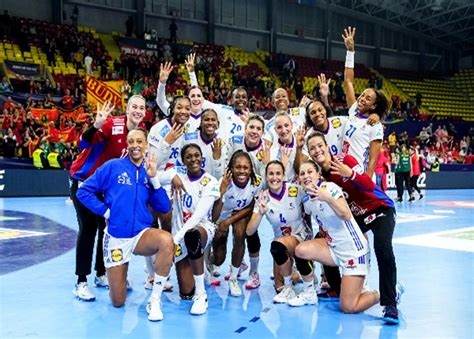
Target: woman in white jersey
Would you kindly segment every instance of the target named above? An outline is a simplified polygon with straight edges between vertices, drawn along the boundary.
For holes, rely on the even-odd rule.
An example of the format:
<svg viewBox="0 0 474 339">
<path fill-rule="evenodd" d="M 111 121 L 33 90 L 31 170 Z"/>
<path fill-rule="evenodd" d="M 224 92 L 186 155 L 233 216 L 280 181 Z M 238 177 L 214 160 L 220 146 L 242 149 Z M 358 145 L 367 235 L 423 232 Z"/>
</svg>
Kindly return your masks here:
<svg viewBox="0 0 474 339">
<path fill-rule="evenodd" d="M 301 187 L 297 185 L 285 182 L 285 167 L 279 160 L 274 160 L 269 162 L 266 168 L 266 176 L 268 189 L 261 193 L 255 207 L 251 218 L 247 227 L 247 235 L 252 235 L 258 228 L 264 215 L 273 228 L 274 234 L 274 239 L 271 244 L 271 251 L 274 261 L 275 288 L 279 293 L 272 299 L 276 303 L 285 303 L 296 295 L 292 287 L 292 259 L 294 256 L 294 250 L 299 243 L 312 238 L 312 232 L 309 220 L 305 220 L 303 216 L 302 201 L 305 194 Z"/>
<path fill-rule="evenodd" d="M 218 138 L 217 131 L 219 127 L 219 122 L 217 114 L 213 109 L 207 109 L 201 114 L 200 125 L 197 131 L 185 134 L 184 137 L 183 145 L 194 143 L 198 145 L 203 153 L 202 160 L 202 168 L 207 172 L 216 178 L 221 178 L 223 174 L 223 166 L 224 168 L 222 153 L 222 139 Z"/>
<path fill-rule="evenodd" d="M 341 188 L 334 183 L 323 181 L 319 171 L 319 167 L 311 160 L 307 160 L 301 165 L 299 174 L 300 182 L 308 194 L 303 200 L 305 213 L 309 214 L 318 222 L 320 238 L 306 241 L 298 245 L 295 250 L 297 267 L 302 275 L 305 284 L 310 283 L 314 280 L 312 265 L 310 260 L 315 260 L 325 265 L 332 266 L 339 266 L 342 273 L 342 280 L 340 296 L 340 309 L 346 313 L 354 313 L 361 312 L 378 303 L 380 296 L 377 291 L 368 291 L 362 292 L 365 277 L 368 273 L 370 252 L 369 245 L 353 216 L 345 199 Z M 316 295 L 314 288 L 305 288 L 299 295 L 288 302 L 291 306 L 300 306 L 313 303 Z"/>
<path fill-rule="evenodd" d="M 346 125 L 343 143 L 343 153 L 351 155 L 355 158 L 364 169 L 368 176 L 372 177 L 374 173 L 379 152 L 383 138 L 383 127 L 380 122 L 372 126 L 367 125 L 367 119 L 370 114 L 374 113 L 378 115 L 382 121 L 389 107 L 388 101 L 383 91 L 372 88 L 366 88 L 356 100 L 354 86 L 354 44 L 355 28 L 348 27 L 342 36 L 347 50 L 344 75 L 345 83 L 346 101 L 349 108 L 349 120 Z"/>
<path fill-rule="evenodd" d="M 275 114 L 275 120 L 274 129 L 277 136 L 270 148 L 270 159 L 276 159 L 282 162 L 286 170 L 286 181 L 291 182 L 295 177 L 298 170 L 300 161 L 307 160 L 307 155 L 303 154 L 304 138 L 304 128 L 301 127 L 293 134 L 293 122 L 287 113 L 283 111 L 280 111 Z M 297 141 L 302 138 L 301 142 Z"/>
<path fill-rule="evenodd" d="M 181 299 L 194 299 L 190 313 L 196 315 L 204 314 L 208 307 L 207 294 L 204 287 L 204 251 L 212 242 L 215 231 L 215 226 L 209 218 L 214 201 L 220 197 L 218 183 L 216 179 L 202 169 L 202 152 L 197 144 L 187 144 L 182 148 L 181 157 L 186 168 L 177 167 L 177 173 L 183 184 L 184 194 L 176 192 L 173 202 L 173 238 L 177 247 L 175 256 L 176 270 Z"/>
<path fill-rule="evenodd" d="M 232 258 L 230 268 L 229 289 L 231 296 L 239 296 L 243 294 L 239 283 L 237 279 L 245 250 L 246 228 L 254 207 L 254 200 L 262 189 L 262 181 L 260 177 L 255 174 L 249 154 L 241 150 L 237 150 L 231 157 L 226 173 L 220 180 L 220 198 L 214 203 L 213 212 L 213 221 L 215 221 L 218 227 L 213 243 L 213 260 L 212 264 L 219 266 L 224 262 L 226 255 L 229 227 L 232 226 L 233 235 Z M 250 264 L 249 279 L 245 286 L 248 289 L 256 288 L 260 285 L 260 281 L 258 273 L 258 265 L 260 245 L 260 240 L 257 232 L 247 239 L 247 243 L 249 248 Z"/>
</svg>

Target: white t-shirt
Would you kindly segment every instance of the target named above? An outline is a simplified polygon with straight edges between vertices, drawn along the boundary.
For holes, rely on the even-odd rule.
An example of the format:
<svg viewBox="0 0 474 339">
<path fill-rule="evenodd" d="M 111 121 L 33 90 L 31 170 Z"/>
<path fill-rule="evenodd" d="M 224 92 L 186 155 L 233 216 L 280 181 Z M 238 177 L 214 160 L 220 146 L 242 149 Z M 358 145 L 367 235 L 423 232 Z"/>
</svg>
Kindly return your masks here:
<svg viewBox="0 0 474 339">
<path fill-rule="evenodd" d="M 224 157 L 223 150 L 221 153 L 221 158 L 215 161 L 212 154 L 212 142 L 207 142 L 203 140 L 199 131 L 195 132 L 184 134 L 184 139 L 182 145 L 183 146 L 187 144 L 193 143 L 197 144 L 200 148 L 202 152 L 202 168 L 207 172 L 216 178 L 221 178 L 223 174 L 224 164 L 223 165 Z M 217 135 L 216 138 L 220 138 Z"/>
<path fill-rule="evenodd" d="M 369 246 L 367 240 L 363 234 L 353 216 L 350 221 L 345 221 L 338 217 L 332 208 L 325 202 L 318 200 L 311 200 L 308 194 L 303 199 L 304 209 L 305 213 L 312 216 L 312 220 L 316 220 L 320 230 L 323 234 L 329 247 L 331 248 L 338 258 L 351 257 L 357 258 L 369 253 Z M 327 189 L 335 200 L 344 197 L 342 189 L 334 183 L 330 182 L 324 182 L 320 184 L 321 189 Z"/>
</svg>

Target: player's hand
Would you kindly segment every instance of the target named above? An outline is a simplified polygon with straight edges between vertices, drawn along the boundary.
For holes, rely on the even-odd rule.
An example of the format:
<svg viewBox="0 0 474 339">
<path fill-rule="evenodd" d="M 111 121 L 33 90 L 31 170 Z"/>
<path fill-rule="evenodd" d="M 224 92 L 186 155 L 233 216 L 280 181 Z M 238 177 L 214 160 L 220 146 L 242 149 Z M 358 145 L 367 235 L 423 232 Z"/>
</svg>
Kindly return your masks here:
<svg viewBox="0 0 474 339">
<path fill-rule="evenodd" d="M 328 97 L 329 95 L 329 85 L 331 81 L 331 78 L 327 79 L 324 73 L 321 73 L 318 77 L 319 86 L 320 88 L 319 93 L 321 97 Z"/>
<path fill-rule="evenodd" d="M 185 61 L 185 64 L 188 71 L 190 73 L 195 71 L 195 53 L 192 53 L 188 55 Z"/>
<path fill-rule="evenodd" d="M 97 113 L 95 121 L 93 126 L 97 129 L 100 129 L 107 119 L 110 113 L 114 110 L 115 106 L 109 101 L 105 101 L 103 106 L 101 108 L 99 103 L 97 103 Z"/>
<path fill-rule="evenodd" d="M 249 118 L 251 114 L 250 110 L 247 108 L 245 108 L 242 112 L 244 113 L 238 117 L 244 122 L 248 122 L 247 121 Z"/>
<path fill-rule="evenodd" d="M 262 160 L 265 166 L 270 162 L 270 149 L 271 145 L 269 141 L 263 140 L 261 150 L 260 149 Z"/>
<path fill-rule="evenodd" d="M 221 158 L 222 152 L 222 146 L 223 142 L 222 139 L 216 138 L 215 137 L 211 145 L 212 152 L 213 158 L 214 160 L 218 160 Z"/>
<path fill-rule="evenodd" d="M 222 178 L 222 180 L 220 186 L 220 192 L 221 198 L 223 197 L 229 186 L 232 180 L 232 172 L 229 170 L 228 169 Z"/>
<path fill-rule="evenodd" d="M 350 51 L 354 51 L 355 44 L 354 39 L 356 31 L 356 28 L 354 27 L 349 26 L 349 27 L 344 29 L 344 34 L 342 34 L 342 37 L 347 50 Z"/>
<path fill-rule="evenodd" d="M 381 120 L 378 114 L 374 113 L 373 113 L 368 116 L 367 123 L 368 125 L 372 126 L 376 124 Z"/>
<path fill-rule="evenodd" d="M 155 177 L 157 173 L 157 169 L 158 159 L 155 153 L 153 152 L 149 152 L 145 157 L 145 166 L 147 174 L 150 178 L 154 178 Z"/>
<path fill-rule="evenodd" d="M 301 100 L 300 99 L 299 107 L 301 107 L 305 108 L 307 104 L 311 101 L 310 97 L 309 99 L 305 94 Z"/>
<path fill-rule="evenodd" d="M 339 175 L 348 178 L 352 176 L 353 172 L 353 170 L 348 166 L 335 157 L 334 157 L 332 161 L 331 162 L 331 169 L 330 173 L 333 175 Z"/>
<path fill-rule="evenodd" d="M 280 160 L 285 168 L 287 167 L 290 160 L 291 148 L 286 146 L 280 146 Z"/>
<path fill-rule="evenodd" d="M 257 203 L 259 214 L 263 215 L 266 214 L 269 208 L 267 203 L 269 199 L 268 194 L 266 191 L 264 192 L 260 192 L 259 194 L 259 198 Z"/>
<path fill-rule="evenodd" d="M 164 64 L 160 64 L 160 68 L 159 81 L 164 84 L 166 84 L 167 81 L 171 72 L 173 71 L 173 67 L 171 62 L 165 62 Z"/>
<path fill-rule="evenodd" d="M 297 130 L 295 136 L 297 148 L 301 149 L 302 148 L 304 147 L 305 141 L 305 136 L 307 132 L 307 128 L 304 127 L 306 126 L 299 126 Z"/>
<path fill-rule="evenodd" d="M 169 131 L 164 140 L 170 145 L 174 144 L 183 134 L 184 132 L 184 125 L 176 123 L 174 123 L 171 130 Z"/>
<path fill-rule="evenodd" d="M 175 195 L 181 202 L 182 195 L 183 193 L 187 193 L 187 192 L 181 179 L 178 175 L 175 175 L 172 180 L 171 183 L 172 194 L 173 196 Z"/>
</svg>

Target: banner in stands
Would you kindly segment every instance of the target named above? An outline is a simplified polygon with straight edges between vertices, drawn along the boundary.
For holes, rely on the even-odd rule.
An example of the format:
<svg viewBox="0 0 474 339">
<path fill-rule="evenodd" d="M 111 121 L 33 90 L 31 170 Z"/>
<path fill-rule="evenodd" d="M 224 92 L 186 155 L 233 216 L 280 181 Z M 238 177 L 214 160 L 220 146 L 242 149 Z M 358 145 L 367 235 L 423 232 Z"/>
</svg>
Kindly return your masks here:
<svg viewBox="0 0 474 339">
<path fill-rule="evenodd" d="M 112 102 L 115 107 L 118 108 L 124 109 L 123 97 L 121 93 L 121 86 L 123 85 L 123 81 L 107 81 L 103 82 L 95 78 L 90 76 L 86 76 L 86 85 L 87 99 L 91 106 L 91 107 L 95 108 L 97 103 L 103 104 L 106 100 Z"/>
<path fill-rule="evenodd" d="M 76 127 L 72 127 L 68 129 L 64 130 L 61 131 L 51 126 L 50 125 L 49 132 L 50 136 L 50 141 L 57 142 L 60 140 L 58 139 L 63 139 L 63 142 L 73 142 L 77 140 L 77 136 L 75 128 Z"/>
<path fill-rule="evenodd" d="M 58 115 L 59 113 L 57 109 L 45 109 L 35 108 L 31 108 L 30 110 L 32 114 L 33 118 L 37 118 L 38 120 L 42 121 L 43 116 L 46 116 L 47 121 L 55 121 L 58 119 Z"/>
<path fill-rule="evenodd" d="M 133 54 L 140 54 L 144 52 L 147 54 L 156 54 L 160 48 L 158 41 L 138 39 L 123 37 L 118 40 L 118 44 L 124 53 Z"/>
<path fill-rule="evenodd" d="M 32 77 L 37 78 L 41 77 L 41 70 L 40 65 L 36 64 L 27 63 L 7 60 L 3 61 L 5 62 L 7 76 L 10 78 L 15 78 L 21 76 L 30 78 Z"/>
</svg>

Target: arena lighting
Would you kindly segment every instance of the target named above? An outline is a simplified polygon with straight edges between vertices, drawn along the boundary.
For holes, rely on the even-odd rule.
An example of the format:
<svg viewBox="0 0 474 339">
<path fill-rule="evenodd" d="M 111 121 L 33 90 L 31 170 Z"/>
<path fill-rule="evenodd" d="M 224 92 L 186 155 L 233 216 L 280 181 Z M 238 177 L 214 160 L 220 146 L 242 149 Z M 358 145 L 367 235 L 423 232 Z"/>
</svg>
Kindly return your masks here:
<svg viewBox="0 0 474 339">
<path fill-rule="evenodd" d="M 442 0 L 435 0 L 431 8 L 431 10 L 436 11 L 441 11 L 443 9 L 442 4 Z"/>
</svg>

